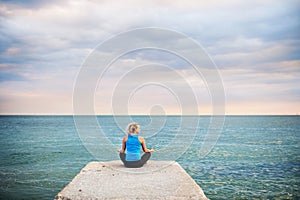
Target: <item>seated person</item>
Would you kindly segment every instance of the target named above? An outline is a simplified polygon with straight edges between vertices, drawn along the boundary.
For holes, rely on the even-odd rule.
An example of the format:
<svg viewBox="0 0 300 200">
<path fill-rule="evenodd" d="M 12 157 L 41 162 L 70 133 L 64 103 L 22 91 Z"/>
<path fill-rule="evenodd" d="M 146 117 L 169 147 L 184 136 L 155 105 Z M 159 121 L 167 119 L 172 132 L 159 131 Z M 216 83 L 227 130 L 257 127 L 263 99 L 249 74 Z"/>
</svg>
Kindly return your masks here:
<svg viewBox="0 0 300 200">
<path fill-rule="evenodd" d="M 123 138 L 122 145 L 122 149 L 119 149 L 120 154 L 120 158 L 126 167 L 133 168 L 137 168 L 141 167 L 149 160 L 151 156 L 151 152 L 154 152 L 154 149 L 147 149 L 145 139 L 142 137 L 137 135 L 140 133 L 140 125 L 136 123 L 130 123 L 127 128 L 127 131 L 128 135 Z M 141 151 L 140 153 L 141 146 L 145 153 L 141 156 Z M 126 154 L 125 152 L 126 149 Z"/>
</svg>

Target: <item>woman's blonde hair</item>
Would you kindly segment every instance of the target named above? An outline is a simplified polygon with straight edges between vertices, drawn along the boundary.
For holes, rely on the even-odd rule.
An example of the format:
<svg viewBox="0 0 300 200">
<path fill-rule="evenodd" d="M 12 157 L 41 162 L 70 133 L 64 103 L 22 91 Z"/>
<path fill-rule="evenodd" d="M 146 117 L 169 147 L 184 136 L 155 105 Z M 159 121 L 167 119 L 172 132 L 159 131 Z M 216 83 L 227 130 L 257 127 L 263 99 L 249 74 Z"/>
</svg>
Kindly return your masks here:
<svg viewBox="0 0 300 200">
<path fill-rule="evenodd" d="M 127 129 L 127 133 L 130 134 L 135 134 L 137 129 L 138 129 L 140 125 L 139 124 L 134 122 L 135 123 L 132 123 L 128 124 Z"/>
</svg>

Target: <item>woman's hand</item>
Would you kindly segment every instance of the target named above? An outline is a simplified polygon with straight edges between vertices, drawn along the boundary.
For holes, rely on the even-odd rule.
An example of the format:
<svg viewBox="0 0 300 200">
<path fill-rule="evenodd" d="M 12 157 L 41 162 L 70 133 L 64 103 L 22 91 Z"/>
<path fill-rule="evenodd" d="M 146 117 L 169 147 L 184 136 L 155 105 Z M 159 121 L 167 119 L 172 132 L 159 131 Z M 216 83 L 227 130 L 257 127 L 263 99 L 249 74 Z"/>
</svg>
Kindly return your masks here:
<svg viewBox="0 0 300 200">
<path fill-rule="evenodd" d="M 152 152 L 156 151 L 152 148 L 153 149 L 147 149 L 146 153 L 147 152 Z"/>
<path fill-rule="evenodd" d="M 118 152 L 123 153 L 124 153 L 124 150 L 122 149 L 117 149 Z"/>
</svg>

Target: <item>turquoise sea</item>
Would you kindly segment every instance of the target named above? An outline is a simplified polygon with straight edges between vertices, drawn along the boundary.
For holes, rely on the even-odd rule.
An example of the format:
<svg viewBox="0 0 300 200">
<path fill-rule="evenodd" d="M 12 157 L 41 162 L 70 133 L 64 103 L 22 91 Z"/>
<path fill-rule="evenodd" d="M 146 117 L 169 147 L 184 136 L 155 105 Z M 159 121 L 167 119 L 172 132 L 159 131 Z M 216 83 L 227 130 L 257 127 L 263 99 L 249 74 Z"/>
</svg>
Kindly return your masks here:
<svg viewBox="0 0 300 200">
<path fill-rule="evenodd" d="M 226 116 L 223 130 L 216 144 L 208 155 L 202 158 L 199 157 L 199 150 L 209 127 L 210 116 L 196 116 L 201 120 L 192 144 L 176 159 L 181 165 L 201 187 L 209 199 L 300 199 L 300 116 Z M 84 146 L 77 132 L 73 116 L 0 116 L 0 199 L 52 199 L 88 162 L 97 160 Z M 148 146 L 160 149 L 173 138 L 182 118 L 178 116 L 132 116 L 132 120 L 141 123 L 141 135 L 145 134 Z M 124 134 L 120 128 L 115 123 L 116 116 L 98 116 L 97 119 L 103 130 L 109 131 L 109 138 L 116 147 L 120 147 L 122 138 Z M 166 121 L 155 137 L 149 133 L 156 128 L 147 125 L 154 119 L 158 120 L 161 118 Z"/>
</svg>

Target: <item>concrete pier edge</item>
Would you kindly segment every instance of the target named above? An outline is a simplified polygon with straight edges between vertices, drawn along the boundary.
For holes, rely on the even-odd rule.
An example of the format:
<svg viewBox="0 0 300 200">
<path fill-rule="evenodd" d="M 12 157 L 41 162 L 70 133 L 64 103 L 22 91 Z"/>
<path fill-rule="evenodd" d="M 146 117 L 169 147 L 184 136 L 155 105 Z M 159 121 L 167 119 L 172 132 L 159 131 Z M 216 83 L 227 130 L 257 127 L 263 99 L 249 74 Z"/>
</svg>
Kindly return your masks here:
<svg viewBox="0 0 300 200">
<path fill-rule="evenodd" d="M 91 162 L 86 165 L 65 188 L 54 197 L 55 200 L 68 200 L 91 199 L 150 199 L 182 199 L 208 200 L 203 191 L 199 186 L 177 162 L 171 161 L 155 161 L 151 160 L 141 168 L 125 168 L 120 160 L 116 161 L 102 162 Z"/>
</svg>

